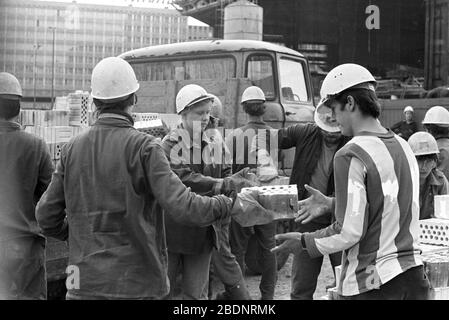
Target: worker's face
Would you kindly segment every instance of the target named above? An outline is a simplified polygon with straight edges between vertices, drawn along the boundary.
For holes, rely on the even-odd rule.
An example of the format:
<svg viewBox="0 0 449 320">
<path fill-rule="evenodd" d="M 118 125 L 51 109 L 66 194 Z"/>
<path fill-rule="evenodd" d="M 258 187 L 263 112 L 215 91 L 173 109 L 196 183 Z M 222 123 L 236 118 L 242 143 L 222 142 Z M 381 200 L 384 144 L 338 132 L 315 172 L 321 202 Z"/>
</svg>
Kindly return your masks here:
<svg viewBox="0 0 449 320">
<path fill-rule="evenodd" d="M 412 122 L 413 117 L 413 113 L 409 111 L 405 112 L 405 117 L 406 121 L 410 122 L 411 120 Z"/>
<path fill-rule="evenodd" d="M 197 127 L 199 123 L 203 132 L 206 128 L 209 122 L 210 115 L 212 104 L 211 100 L 206 100 L 195 105 L 189 108 L 183 115 L 183 122 L 186 129 L 191 133 L 193 132 L 194 125 Z"/>
<path fill-rule="evenodd" d="M 433 169 L 435 169 L 437 165 L 436 161 L 434 157 L 424 156 L 418 156 L 417 159 L 418 164 L 419 168 L 420 178 L 422 180 L 427 178 Z"/>
<path fill-rule="evenodd" d="M 340 132 L 332 133 L 334 132 L 328 132 L 324 130 L 321 130 L 324 138 L 325 143 L 328 145 L 335 145 L 339 143 L 342 135 L 341 134 Z"/>
<path fill-rule="evenodd" d="M 349 96 L 347 101 L 343 104 L 342 102 L 335 100 L 331 100 L 329 106 L 332 110 L 332 114 L 335 118 L 340 128 L 342 135 L 347 136 L 353 136 L 352 121 L 352 114 L 351 110 L 353 110 L 355 103 L 353 97 Z"/>
</svg>

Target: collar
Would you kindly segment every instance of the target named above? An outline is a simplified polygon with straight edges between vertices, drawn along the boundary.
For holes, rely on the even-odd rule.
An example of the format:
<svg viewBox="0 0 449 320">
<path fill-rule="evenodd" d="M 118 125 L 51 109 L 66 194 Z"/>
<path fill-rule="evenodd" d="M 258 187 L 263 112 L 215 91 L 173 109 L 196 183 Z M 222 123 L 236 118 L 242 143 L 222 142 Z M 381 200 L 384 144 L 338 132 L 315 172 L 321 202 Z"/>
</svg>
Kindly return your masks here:
<svg viewBox="0 0 449 320">
<path fill-rule="evenodd" d="M 128 120 L 125 116 L 113 113 L 103 113 L 98 116 L 99 121 L 100 119 L 109 118 L 125 120 Z"/>
<path fill-rule="evenodd" d="M 6 129 L 3 131 L 17 131 L 22 129 L 21 125 L 19 123 L 11 121 L 1 120 L 0 121 L 0 129 Z"/>
<path fill-rule="evenodd" d="M 105 125 L 109 125 L 123 127 L 133 127 L 133 125 L 131 121 L 125 116 L 119 114 L 109 113 L 103 113 L 99 115 L 97 120 L 94 124 Z"/>
<path fill-rule="evenodd" d="M 381 138 L 392 138 L 394 137 L 394 133 L 389 129 L 388 130 L 387 128 L 388 132 L 384 134 L 382 134 L 366 131 L 364 131 L 360 132 L 359 136 L 375 136 Z"/>
</svg>

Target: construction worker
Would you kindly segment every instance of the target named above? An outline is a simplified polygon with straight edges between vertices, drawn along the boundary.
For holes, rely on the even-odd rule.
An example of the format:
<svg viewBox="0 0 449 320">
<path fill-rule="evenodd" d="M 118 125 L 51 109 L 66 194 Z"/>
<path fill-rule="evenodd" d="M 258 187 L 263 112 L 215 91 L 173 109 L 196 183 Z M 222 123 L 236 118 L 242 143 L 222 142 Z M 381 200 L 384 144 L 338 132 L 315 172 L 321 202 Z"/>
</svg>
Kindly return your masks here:
<svg viewBox="0 0 449 320">
<path fill-rule="evenodd" d="M 287 240 L 273 251 L 284 250 L 294 243 L 313 258 L 332 253 L 342 251 L 341 278 L 336 288 L 341 299 L 427 299 L 429 291 L 429 283 L 425 275 L 418 246 L 419 194 L 419 168 L 410 146 L 391 131 L 384 128 L 379 121 L 380 107 L 375 91 L 376 81 L 367 68 L 354 64 L 343 64 L 331 70 L 324 80 L 321 89 L 321 104 L 328 106 L 341 129 L 342 135 L 354 137 L 335 154 L 334 163 L 335 198 L 324 196 L 319 190 L 308 187 L 311 197 L 299 203 L 298 221 L 321 216 L 330 210 L 334 212 L 336 220 L 330 227 L 311 233 L 302 233 L 296 232 L 276 235 L 278 240 Z"/>
<path fill-rule="evenodd" d="M 195 84 L 189 84 L 180 89 L 176 97 L 176 106 L 177 112 L 182 118 L 182 122 L 177 129 L 171 131 L 162 141 L 162 146 L 173 170 L 185 185 L 193 191 L 203 195 L 229 194 L 233 192 L 239 192 L 242 187 L 253 186 L 246 171 L 241 171 L 230 177 L 230 168 L 223 166 L 221 150 L 214 150 L 207 136 L 204 132 L 209 122 L 213 96 L 207 93 L 205 89 Z M 241 270 L 230 251 L 227 237 L 229 220 L 223 220 L 208 227 L 185 226 L 168 216 L 165 222 L 167 235 L 169 275 L 170 281 L 174 284 L 179 273 L 182 275 L 182 299 L 204 300 L 208 298 L 209 269 L 213 252 L 214 252 L 214 269 L 224 283 L 227 290 L 234 299 L 250 299 L 246 288 Z M 175 298 L 173 289 L 168 298 Z"/>
<path fill-rule="evenodd" d="M 328 196 L 334 196 L 333 160 L 336 152 L 345 145 L 348 139 L 341 135 L 340 130 L 328 107 L 321 105 L 316 109 L 314 116 L 315 123 L 307 124 L 298 124 L 278 131 L 278 144 L 280 149 L 295 148 L 295 156 L 289 184 L 296 184 L 298 189 L 298 199 L 302 200 L 310 196 L 305 185 L 309 185 Z M 312 300 L 317 284 L 323 261 L 323 257 L 312 258 L 304 251 L 293 247 L 289 249 L 294 255 L 292 266 L 291 300 Z M 312 221 L 306 221 L 295 226 L 295 230 L 299 232 L 313 232 L 324 228 L 330 225 L 332 221 L 332 212 L 327 212 L 326 214 Z M 333 269 L 341 263 L 341 254 L 337 252 L 329 255 L 330 261 Z"/>
<path fill-rule="evenodd" d="M 435 138 L 430 134 L 426 132 L 417 132 L 411 136 L 408 142 L 417 159 L 420 177 L 420 190 L 419 194 L 420 204 L 420 219 L 435 218 L 434 207 L 434 196 L 439 195 L 447 195 L 449 191 L 448 181 L 445 176 L 437 167 L 439 150 Z"/>
<path fill-rule="evenodd" d="M 274 296 L 277 279 L 277 268 L 276 255 L 270 251 L 276 244 L 274 238 L 276 231 L 276 223 L 274 222 L 263 225 L 256 225 L 252 227 L 241 227 L 234 219 L 231 223 L 231 232 L 230 239 L 232 252 L 235 254 L 242 270 L 246 267 L 244 261 L 249 238 L 250 238 L 254 233 L 261 248 L 261 258 L 260 263 L 262 271 L 262 275 L 259 287 L 262 300 L 272 300 Z M 227 138 L 226 143 L 233 156 L 232 167 L 233 172 L 237 172 L 246 167 L 257 169 L 258 165 L 257 161 L 251 163 L 250 158 L 248 154 L 250 151 L 249 147 L 252 143 L 250 134 L 247 139 L 243 138 L 251 131 L 254 132 L 253 139 L 260 133 L 269 138 L 269 132 L 273 129 L 262 120 L 266 110 L 265 101 L 265 93 L 258 87 L 252 86 L 244 90 L 241 99 L 241 104 L 248 117 L 248 121 L 245 126 L 235 129 L 232 134 Z M 243 143 L 237 143 L 237 139 L 244 139 Z M 266 147 L 269 151 L 269 141 Z"/>
<path fill-rule="evenodd" d="M 439 155 L 439 159 L 437 164 L 437 168 L 444 173 L 447 179 L 449 179 L 449 111 L 445 108 L 441 106 L 434 106 L 427 111 L 425 115 L 424 119 L 422 123 L 426 131 L 430 133 L 436 140 L 440 152 Z"/>
<path fill-rule="evenodd" d="M 169 293 L 167 271 L 167 253 L 163 211 L 175 220 L 187 224 L 205 226 L 229 217 L 233 200 L 225 196 L 203 197 L 190 192 L 172 171 L 160 145 L 152 136 L 137 131 L 133 126 L 132 110 L 136 100 L 136 91 L 140 88 L 134 72 L 128 62 L 116 57 L 109 57 L 100 61 L 94 68 L 91 81 L 92 95 L 99 116 L 95 124 L 84 133 L 74 138 L 66 144 L 61 153 L 61 157 L 49 187 L 38 204 L 37 219 L 45 235 L 69 241 L 69 267 L 72 271 L 67 280 L 67 299 L 161 299 Z"/>
<path fill-rule="evenodd" d="M 0 168 L 2 175 L 0 182 L 0 299 L 46 299 L 47 295 L 45 260 L 45 253 L 46 241 L 38 227 L 35 214 L 35 208 L 36 204 L 50 183 L 53 166 L 48 149 L 44 141 L 37 137 L 22 131 L 18 119 L 20 112 L 20 101 L 22 97 L 22 89 L 16 77 L 9 73 L 0 72 Z"/>
<path fill-rule="evenodd" d="M 398 134 L 401 137 L 406 140 L 408 140 L 411 135 L 418 131 L 417 123 L 413 120 L 414 110 L 412 106 L 406 106 L 403 111 L 405 118 L 404 120 L 400 121 L 392 126 L 391 129 L 394 133 Z"/>
</svg>

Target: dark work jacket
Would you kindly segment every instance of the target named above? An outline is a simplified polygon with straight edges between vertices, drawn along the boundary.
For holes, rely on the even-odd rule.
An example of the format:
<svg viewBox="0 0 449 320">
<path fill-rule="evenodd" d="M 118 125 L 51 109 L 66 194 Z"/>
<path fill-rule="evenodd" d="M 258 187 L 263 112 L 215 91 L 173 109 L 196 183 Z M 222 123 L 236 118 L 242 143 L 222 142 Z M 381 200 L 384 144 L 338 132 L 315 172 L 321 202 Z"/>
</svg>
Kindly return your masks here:
<svg viewBox="0 0 449 320">
<path fill-rule="evenodd" d="M 1 174 L 0 183 L 0 297 L 8 299 L 46 299 L 45 258 L 45 238 L 39 230 L 35 214 L 35 206 L 50 182 L 52 173 L 54 169 L 48 149 L 44 141 L 37 137 L 23 131 L 18 123 L 0 120 L 0 170 Z"/>
<path fill-rule="evenodd" d="M 38 205 L 37 212 L 38 221 L 46 235 L 64 239 L 69 236 L 69 264 L 79 268 L 80 281 L 79 288 L 69 288 L 69 294 L 82 297 L 127 298 L 161 298 L 170 292 L 167 273 L 167 253 L 163 209 L 178 221 L 188 224 L 206 226 L 222 218 L 228 219 L 233 201 L 225 196 L 202 197 L 190 192 L 172 171 L 161 147 L 152 136 L 137 131 L 124 116 L 105 114 L 86 132 L 77 136 L 65 145 L 51 183 Z M 64 222 L 66 210 L 69 230 Z"/>
<path fill-rule="evenodd" d="M 297 184 L 299 201 L 309 196 L 304 186 L 310 183 L 311 177 L 314 172 L 322 151 L 323 137 L 321 129 L 314 124 L 299 124 L 278 130 L 278 144 L 280 149 L 284 149 L 295 148 L 294 162 L 290 179 L 290 184 Z M 326 195 L 333 196 L 335 188 L 334 183 L 333 166 L 330 174 Z M 314 222 L 326 224 L 330 224 L 331 220 L 331 214 L 330 214 L 315 219 Z M 350 139 L 343 136 L 337 149 L 337 151 Z"/>
<path fill-rule="evenodd" d="M 423 185 L 420 189 L 420 219 L 424 219 L 435 218 L 434 199 L 435 195 L 445 195 L 449 194 L 449 188 L 448 181 L 445 176 L 440 170 L 435 168 L 429 175 Z"/>
<path fill-rule="evenodd" d="M 391 130 L 395 133 L 401 136 L 403 139 L 408 140 L 410 136 L 417 132 L 418 130 L 417 122 L 413 121 L 410 123 L 408 123 L 404 120 L 403 120 L 391 126 Z"/>
<path fill-rule="evenodd" d="M 171 168 L 178 176 L 185 185 L 198 194 L 210 196 L 219 194 L 222 184 L 222 178 L 230 174 L 230 167 L 225 166 L 223 163 L 204 162 L 203 155 L 207 153 L 211 160 L 215 158 L 211 153 L 212 149 L 207 148 L 211 143 L 205 135 L 201 140 L 201 146 L 191 142 L 181 124 L 178 128 L 170 132 L 162 141 L 162 146 L 166 156 L 170 162 Z M 167 235 L 167 243 L 169 252 L 184 254 L 199 254 L 211 251 L 214 247 L 218 249 L 220 247 L 219 236 L 222 225 L 216 222 L 212 226 L 204 227 L 188 226 L 177 222 L 168 215 L 165 223 Z M 190 158 L 178 153 L 177 156 L 172 155 L 172 152 L 183 149 L 190 154 Z M 194 156 L 195 151 L 199 157 L 196 160 Z"/>
</svg>

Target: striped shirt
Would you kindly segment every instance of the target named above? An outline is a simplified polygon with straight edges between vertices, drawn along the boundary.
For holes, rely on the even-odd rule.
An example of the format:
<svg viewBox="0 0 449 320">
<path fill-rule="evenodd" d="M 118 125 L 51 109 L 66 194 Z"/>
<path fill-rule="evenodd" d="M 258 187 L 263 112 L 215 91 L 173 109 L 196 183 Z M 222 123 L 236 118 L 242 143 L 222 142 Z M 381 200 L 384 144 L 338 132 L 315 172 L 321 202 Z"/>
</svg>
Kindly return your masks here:
<svg viewBox="0 0 449 320">
<path fill-rule="evenodd" d="M 419 198 L 419 171 L 416 159 L 407 142 L 390 132 L 379 136 L 368 132 L 355 137 L 336 153 L 334 164 L 334 173 L 336 190 L 335 209 L 336 222 L 327 228 L 312 233 L 304 234 L 304 242 L 307 250 L 312 257 L 343 251 L 341 275 L 337 293 L 344 296 L 356 295 L 376 288 L 409 269 L 422 264 L 418 242 Z"/>
</svg>

